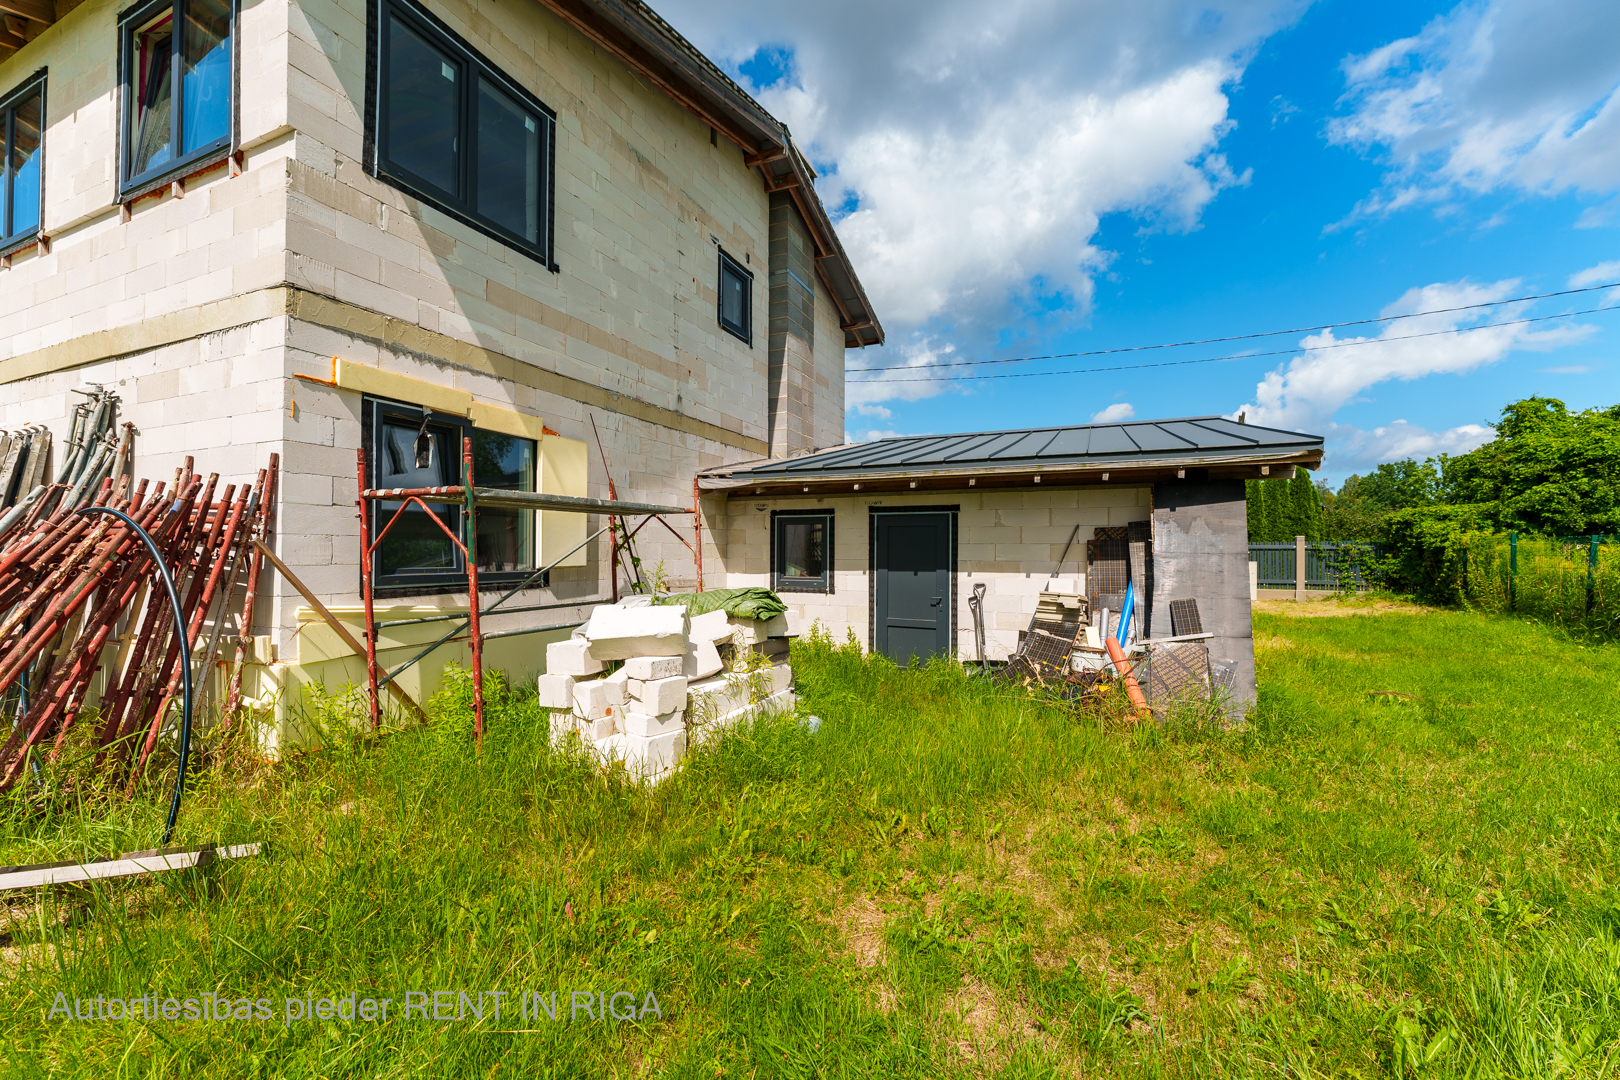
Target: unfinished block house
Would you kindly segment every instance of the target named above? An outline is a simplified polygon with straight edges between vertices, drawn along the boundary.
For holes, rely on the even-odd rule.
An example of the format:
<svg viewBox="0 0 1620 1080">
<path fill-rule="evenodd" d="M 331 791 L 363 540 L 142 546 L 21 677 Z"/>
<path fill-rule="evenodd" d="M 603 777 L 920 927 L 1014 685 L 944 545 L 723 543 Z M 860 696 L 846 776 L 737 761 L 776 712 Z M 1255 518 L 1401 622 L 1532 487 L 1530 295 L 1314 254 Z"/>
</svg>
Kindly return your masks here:
<svg viewBox="0 0 1620 1080">
<path fill-rule="evenodd" d="M 360 575 L 356 489 L 457 483 L 463 437 L 473 439 L 478 484 L 576 496 L 617 498 L 692 507 L 699 470 L 842 442 L 844 351 L 883 341 L 884 335 L 786 129 L 638 0 L 271 0 L 154 0 L 129 6 L 109 0 L 12 0 L 0 35 L 4 170 L 0 202 L 0 426 L 46 425 L 64 439 L 79 394 L 97 385 L 119 395 L 120 420 L 134 423 L 133 474 L 163 480 L 192 454 L 200 471 L 247 483 L 275 452 L 282 471 L 273 545 L 287 567 L 343 620 L 356 619 Z M 608 591 L 607 538 L 582 544 L 602 523 L 579 513 L 484 510 L 476 522 L 481 588 L 507 589 L 550 562 L 550 577 L 484 622 L 484 632 L 573 621 Z M 255 653 L 266 695 L 310 678 L 335 686 L 361 677 L 357 660 L 279 573 L 260 596 Z M 380 621 L 466 609 L 462 557 L 421 511 L 412 510 L 375 554 Z M 638 539 L 643 566 L 689 588 L 700 572 L 690 550 L 671 533 L 649 528 Z M 539 670 L 545 637 L 491 640 L 486 662 L 517 674 Z M 438 625 L 382 627 L 383 661 L 437 635 Z M 426 693 L 455 647 L 440 650 L 403 684 Z M 462 531 L 461 510 L 442 507 L 446 524 Z"/>
</svg>

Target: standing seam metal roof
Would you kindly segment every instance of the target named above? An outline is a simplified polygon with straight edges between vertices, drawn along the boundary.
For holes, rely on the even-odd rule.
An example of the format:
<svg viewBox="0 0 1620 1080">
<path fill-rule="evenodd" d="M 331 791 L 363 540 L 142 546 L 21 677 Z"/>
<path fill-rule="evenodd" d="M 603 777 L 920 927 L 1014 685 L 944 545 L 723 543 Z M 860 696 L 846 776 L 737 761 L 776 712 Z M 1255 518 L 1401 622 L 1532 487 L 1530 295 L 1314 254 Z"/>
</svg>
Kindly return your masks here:
<svg viewBox="0 0 1620 1080">
<path fill-rule="evenodd" d="M 918 471 L 1118 463 L 1125 466 L 1135 460 L 1216 459 L 1238 463 L 1247 458 L 1273 459 L 1281 455 L 1321 452 L 1322 436 L 1239 423 L 1218 415 L 1159 420 L 933 436 L 909 436 L 843 446 L 794 458 L 768 460 L 706 470 L 708 476 L 807 478 L 857 472 Z"/>
</svg>

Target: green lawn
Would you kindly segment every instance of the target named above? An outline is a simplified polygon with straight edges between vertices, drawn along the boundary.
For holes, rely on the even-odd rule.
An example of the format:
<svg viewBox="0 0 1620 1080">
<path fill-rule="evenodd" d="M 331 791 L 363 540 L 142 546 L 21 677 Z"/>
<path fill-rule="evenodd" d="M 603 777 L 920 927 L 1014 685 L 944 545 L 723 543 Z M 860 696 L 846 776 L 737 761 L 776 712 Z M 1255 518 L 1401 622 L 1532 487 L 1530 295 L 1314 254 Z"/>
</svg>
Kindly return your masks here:
<svg viewBox="0 0 1620 1080">
<path fill-rule="evenodd" d="M 805 711 L 824 718 L 817 735 L 788 719 L 733 733 L 655 791 L 637 788 L 547 749 L 543 716 L 516 694 L 496 706 L 482 756 L 472 754 L 466 712 L 447 702 L 438 726 L 256 772 L 205 774 L 183 815 L 180 842 L 267 840 L 269 855 L 188 876 L 53 893 L 43 908 L 15 895 L 0 945 L 0 1058 L 7 1076 L 341 1077 L 756 1076 L 1596 1076 L 1612 1072 L 1620 1029 L 1620 646 L 1585 647 L 1536 624 L 1408 608 L 1342 617 L 1257 616 L 1261 703 L 1243 730 L 1116 725 L 967 677 L 947 664 L 907 673 L 826 644 L 799 643 L 794 654 Z M 156 789 L 127 805 L 0 803 L 0 863 L 150 846 L 166 801 Z M 266 999 L 270 1020 L 67 1019 L 47 1016 L 57 998 L 201 997 Z M 288 1019 L 288 999 L 348 998 L 392 999 L 388 1020 Z M 610 1001 L 634 1020 L 569 1013 L 571 990 L 629 994 Z M 519 1004 L 521 992 L 558 993 L 558 1019 Z M 447 1020 L 406 995 L 449 989 Z"/>
</svg>

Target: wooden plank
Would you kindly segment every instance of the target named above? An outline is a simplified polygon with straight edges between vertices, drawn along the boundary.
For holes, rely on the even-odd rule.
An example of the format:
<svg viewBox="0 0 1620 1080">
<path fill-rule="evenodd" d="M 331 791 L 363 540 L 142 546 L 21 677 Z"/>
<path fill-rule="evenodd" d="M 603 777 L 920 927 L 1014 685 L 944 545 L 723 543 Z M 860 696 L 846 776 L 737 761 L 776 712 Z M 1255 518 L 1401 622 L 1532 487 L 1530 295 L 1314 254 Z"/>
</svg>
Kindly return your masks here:
<svg viewBox="0 0 1620 1080">
<path fill-rule="evenodd" d="M 365 649 L 329 610 L 286 565 L 262 541 L 254 540 L 254 546 L 304 598 L 348 647 L 358 656 L 365 658 Z M 390 681 L 386 687 L 395 699 L 425 724 L 428 718 L 420 707 L 395 681 Z"/>
<path fill-rule="evenodd" d="M 11 13 L 48 26 L 56 21 L 54 6 L 44 0 L 0 0 L 0 12 Z"/>
<path fill-rule="evenodd" d="M 231 859 L 255 856 L 260 853 L 261 843 L 253 843 L 221 847 L 210 846 L 192 849 L 176 849 L 128 853 L 116 859 L 78 863 L 71 862 L 30 866 L 0 868 L 0 891 L 139 875 L 204 866 L 218 859 Z"/>
</svg>

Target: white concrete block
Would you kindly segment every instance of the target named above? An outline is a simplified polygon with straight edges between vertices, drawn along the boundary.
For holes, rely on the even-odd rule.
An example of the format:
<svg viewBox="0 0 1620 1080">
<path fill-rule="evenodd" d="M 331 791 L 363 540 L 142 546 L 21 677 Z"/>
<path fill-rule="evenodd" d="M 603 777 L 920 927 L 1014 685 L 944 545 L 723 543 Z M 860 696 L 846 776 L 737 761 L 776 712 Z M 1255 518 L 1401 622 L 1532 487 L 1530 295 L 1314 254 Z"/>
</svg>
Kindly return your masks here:
<svg viewBox="0 0 1620 1080">
<path fill-rule="evenodd" d="M 682 674 L 682 663 L 680 657 L 670 656 L 658 656 L 654 657 L 635 657 L 627 659 L 621 671 L 625 673 L 628 678 L 643 682 L 679 676 Z"/>
<path fill-rule="evenodd" d="M 720 676 L 693 683 L 689 687 L 689 708 L 698 722 L 709 722 L 747 705 L 750 699 L 750 692 L 746 678 Z"/>
<path fill-rule="evenodd" d="M 756 644 L 766 638 L 764 631 L 766 623 L 759 620 L 736 618 L 729 618 L 728 621 L 734 632 L 733 640 L 739 646 Z"/>
<path fill-rule="evenodd" d="M 691 618 L 688 636 L 691 641 L 705 641 L 715 644 L 730 640 L 735 630 L 724 610 L 717 610 Z"/>
<path fill-rule="evenodd" d="M 573 708 L 574 702 L 573 694 L 575 681 L 572 676 L 562 674 L 548 673 L 538 677 L 538 704 L 544 708 L 558 710 L 569 710 Z"/>
<path fill-rule="evenodd" d="M 676 765 L 684 754 L 687 739 L 684 731 L 679 730 L 652 737 L 642 737 L 617 733 L 594 745 L 597 756 L 606 764 L 622 764 L 630 774 L 639 778 L 660 779 Z"/>
<path fill-rule="evenodd" d="M 800 631 L 799 627 L 800 619 L 797 612 L 790 608 L 784 612 L 763 623 L 762 631 L 765 638 L 786 638 L 800 636 Z"/>
<path fill-rule="evenodd" d="M 570 638 L 548 644 L 546 652 L 546 664 L 548 673 L 582 677 L 600 673 L 604 668 L 603 663 L 590 652 L 588 642 L 581 639 Z"/>
<path fill-rule="evenodd" d="M 683 674 L 689 680 L 707 678 L 721 671 L 723 665 L 716 643 L 703 640 L 693 640 L 684 660 Z"/>
<path fill-rule="evenodd" d="M 581 730 L 594 742 L 599 743 L 617 734 L 617 718 L 613 716 L 605 716 L 583 722 Z"/>
<path fill-rule="evenodd" d="M 621 726 L 625 734 L 640 737 L 651 737 L 668 733 L 675 730 L 684 728 L 684 709 L 658 715 L 630 710 L 622 713 Z"/>
<path fill-rule="evenodd" d="M 626 685 L 631 701 L 639 703 L 643 711 L 656 714 L 667 713 L 684 707 L 689 681 L 684 677 L 678 677 L 647 681 L 632 680 Z"/>
<path fill-rule="evenodd" d="M 571 713 L 561 712 L 553 712 L 550 716 L 549 737 L 553 748 L 561 748 L 570 736 L 578 731 L 578 718 Z"/>
<path fill-rule="evenodd" d="M 609 704 L 622 707 L 625 703 L 626 693 L 626 687 L 629 677 L 622 667 L 602 680 L 608 688 Z"/>
<path fill-rule="evenodd" d="M 585 682 L 576 682 L 573 688 L 574 710 L 581 718 L 592 720 L 607 716 L 612 707 L 609 698 L 609 687 L 603 679 Z"/>
<path fill-rule="evenodd" d="M 676 730 L 653 736 L 642 737 L 625 734 L 620 745 L 626 765 L 633 773 L 649 776 L 656 776 L 673 768 L 683 756 L 686 744 L 685 730 Z"/>
<path fill-rule="evenodd" d="M 686 638 L 689 620 L 684 607 L 669 605 L 628 608 L 604 605 L 594 608 L 585 632 L 591 655 L 599 661 L 654 656 L 682 656 L 686 650 Z"/>
</svg>

